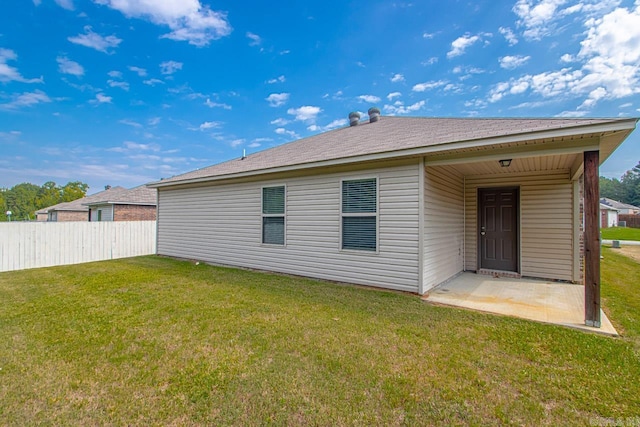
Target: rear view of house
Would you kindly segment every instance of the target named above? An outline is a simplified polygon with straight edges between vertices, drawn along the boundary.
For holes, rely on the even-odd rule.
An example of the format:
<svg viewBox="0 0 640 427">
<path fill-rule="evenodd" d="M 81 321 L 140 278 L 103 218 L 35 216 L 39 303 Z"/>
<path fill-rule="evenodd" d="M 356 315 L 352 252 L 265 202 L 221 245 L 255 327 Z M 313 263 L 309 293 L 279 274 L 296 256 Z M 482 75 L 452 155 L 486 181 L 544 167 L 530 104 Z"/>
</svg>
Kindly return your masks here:
<svg viewBox="0 0 640 427">
<path fill-rule="evenodd" d="M 592 235 L 583 231 L 583 217 L 588 229 L 598 228 L 598 167 L 635 128 L 636 119 L 479 119 L 380 117 L 374 108 L 368 122 L 360 123 L 354 115 L 351 126 L 306 138 L 237 159 L 150 184 L 158 190 L 158 254 L 202 260 L 210 263 L 246 267 L 407 291 L 422 294 L 464 271 L 511 276 L 527 276 L 583 283 L 590 280 L 594 245 Z"/>
</svg>

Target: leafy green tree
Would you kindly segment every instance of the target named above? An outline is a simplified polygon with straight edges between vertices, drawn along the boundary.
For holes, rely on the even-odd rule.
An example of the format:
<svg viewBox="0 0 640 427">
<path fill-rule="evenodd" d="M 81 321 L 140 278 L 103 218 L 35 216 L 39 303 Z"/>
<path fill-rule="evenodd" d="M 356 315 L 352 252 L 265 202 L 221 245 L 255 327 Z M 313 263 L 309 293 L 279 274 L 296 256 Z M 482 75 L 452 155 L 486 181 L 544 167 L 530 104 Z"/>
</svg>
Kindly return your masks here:
<svg viewBox="0 0 640 427">
<path fill-rule="evenodd" d="M 4 188 L 0 188 L 0 221 L 6 221 L 6 214 L 7 208 L 6 204 L 5 197 L 4 197 L 6 189 Z"/>
<path fill-rule="evenodd" d="M 67 202 L 79 199 L 85 197 L 86 194 L 89 187 L 88 184 L 77 181 L 69 182 L 62 188 L 62 202 Z"/>
<path fill-rule="evenodd" d="M 7 221 L 6 210 L 12 211 L 11 219 L 16 221 L 31 220 L 35 218 L 35 211 L 47 207 L 63 202 L 72 201 L 85 196 L 89 187 L 88 184 L 78 181 L 68 182 L 65 186 L 61 187 L 51 180 L 40 186 L 29 183 L 24 183 L 18 184 L 9 189 L 5 188 L 0 188 L 0 221 Z"/>
<path fill-rule="evenodd" d="M 37 205 L 37 209 L 39 209 L 50 206 L 60 203 L 62 194 L 61 189 L 52 181 L 48 181 L 41 187 L 38 194 Z"/>
<path fill-rule="evenodd" d="M 34 213 L 37 208 L 37 197 L 40 190 L 39 186 L 29 183 L 22 183 L 13 187 L 5 193 L 5 198 L 7 207 L 12 213 L 11 220 L 27 220 L 32 219 Z"/>
<path fill-rule="evenodd" d="M 625 190 L 625 202 L 636 206 L 640 205 L 640 161 L 633 169 L 628 171 L 623 175 L 621 179 L 621 183 Z"/>
<path fill-rule="evenodd" d="M 618 201 L 622 201 L 625 197 L 625 193 L 624 188 L 622 184 L 618 179 L 613 178 L 599 177 L 600 193 L 600 197 L 612 199 Z"/>
</svg>

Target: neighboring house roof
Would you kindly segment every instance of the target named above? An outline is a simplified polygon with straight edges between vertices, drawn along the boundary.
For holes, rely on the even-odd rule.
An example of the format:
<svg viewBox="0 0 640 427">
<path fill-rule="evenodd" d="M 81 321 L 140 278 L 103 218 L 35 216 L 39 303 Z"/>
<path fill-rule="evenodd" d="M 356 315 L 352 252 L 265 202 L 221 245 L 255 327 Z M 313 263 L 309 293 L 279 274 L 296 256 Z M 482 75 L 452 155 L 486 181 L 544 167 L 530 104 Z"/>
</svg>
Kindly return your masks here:
<svg viewBox="0 0 640 427">
<path fill-rule="evenodd" d="M 87 212 L 88 208 L 84 204 L 92 201 L 98 199 L 106 197 L 106 195 L 112 192 L 118 192 L 126 189 L 120 186 L 116 186 L 102 191 L 86 197 L 69 202 L 65 202 L 61 203 L 36 211 L 36 214 L 41 213 L 41 214 L 50 212 L 51 211 L 82 211 Z"/>
<path fill-rule="evenodd" d="M 109 192 L 108 194 L 104 194 L 104 197 L 96 198 L 90 201 L 86 201 L 82 204 L 89 206 L 112 204 L 146 205 L 155 206 L 157 202 L 157 191 L 144 185 L 143 185 L 130 189 L 126 189 L 119 187 L 122 190 L 115 192 Z"/>
<path fill-rule="evenodd" d="M 625 209 L 640 210 L 640 207 L 620 202 L 612 199 L 606 198 L 601 198 L 600 202 L 603 204 L 610 206 L 619 210 Z"/>
<path fill-rule="evenodd" d="M 600 203 L 600 210 L 607 210 L 614 211 L 618 212 L 620 210 L 610 206 L 603 203 Z"/>
<path fill-rule="evenodd" d="M 438 152 L 485 147 L 501 144 L 516 144 L 520 142 L 585 135 L 599 137 L 608 132 L 629 131 L 634 130 L 637 119 L 555 118 L 526 119 L 502 118 L 495 119 L 459 118 L 386 117 L 372 123 L 368 122 L 323 133 L 288 143 L 250 155 L 148 184 L 152 187 L 158 187 L 273 172 L 373 160 L 379 160 L 397 157 L 425 155 Z M 601 157 L 602 161 L 611 153 L 605 152 Z"/>
</svg>

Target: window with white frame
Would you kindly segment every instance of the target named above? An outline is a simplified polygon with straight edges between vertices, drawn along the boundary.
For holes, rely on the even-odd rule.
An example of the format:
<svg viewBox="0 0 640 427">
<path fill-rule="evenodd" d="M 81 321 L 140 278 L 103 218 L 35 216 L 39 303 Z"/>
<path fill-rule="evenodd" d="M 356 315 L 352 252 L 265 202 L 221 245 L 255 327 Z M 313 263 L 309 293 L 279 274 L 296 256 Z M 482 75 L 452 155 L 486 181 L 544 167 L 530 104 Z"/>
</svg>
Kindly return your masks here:
<svg viewBox="0 0 640 427">
<path fill-rule="evenodd" d="M 366 179 L 342 180 L 341 207 L 341 248 L 349 250 L 377 251 L 377 223 L 378 219 L 377 198 L 377 178 L 364 178 Z"/>
<path fill-rule="evenodd" d="M 272 187 L 262 187 L 262 244 L 285 245 L 285 186 L 276 186 Z"/>
</svg>

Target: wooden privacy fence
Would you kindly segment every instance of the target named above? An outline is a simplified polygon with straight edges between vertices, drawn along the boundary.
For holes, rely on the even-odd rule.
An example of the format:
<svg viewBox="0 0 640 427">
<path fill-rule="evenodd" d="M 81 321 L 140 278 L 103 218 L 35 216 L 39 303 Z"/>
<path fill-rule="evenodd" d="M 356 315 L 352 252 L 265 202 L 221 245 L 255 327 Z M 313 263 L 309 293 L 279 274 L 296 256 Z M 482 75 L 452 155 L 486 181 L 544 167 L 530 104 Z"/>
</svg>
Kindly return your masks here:
<svg viewBox="0 0 640 427">
<path fill-rule="evenodd" d="M 0 222 L 0 272 L 33 268 L 82 263 L 87 262 L 154 254 L 156 250 L 156 221 L 132 221 L 128 222 Z"/>
<path fill-rule="evenodd" d="M 640 228 L 640 215 L 619 214 L 618 221 L 626 221 L 626 227 L 636 228 Z"/>
</svg>

